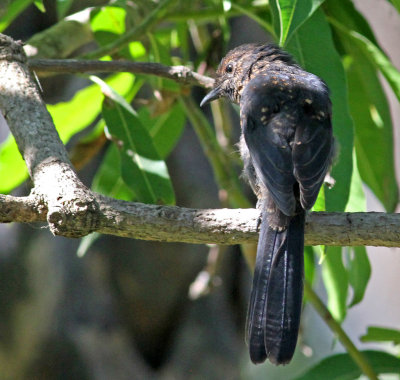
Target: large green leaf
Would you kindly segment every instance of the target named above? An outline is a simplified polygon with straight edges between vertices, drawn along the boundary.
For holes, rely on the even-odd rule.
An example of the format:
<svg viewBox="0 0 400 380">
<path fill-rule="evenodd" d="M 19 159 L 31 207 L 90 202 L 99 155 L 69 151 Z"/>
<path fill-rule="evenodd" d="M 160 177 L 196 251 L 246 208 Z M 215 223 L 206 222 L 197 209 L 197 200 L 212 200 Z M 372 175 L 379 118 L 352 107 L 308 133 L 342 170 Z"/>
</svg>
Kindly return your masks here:
<svg viewBox="0 0 400 380">
<path fill-rule="evenodd" d="M 337 321 L 343 321 L 346 315 L 347 309 L 348 288 L 349 284 L 348 273 L 343 263 L 342 256 L 342 251 L 341 247 L 328 246 L 326 249 L 326 254 L 322 264 L 322 276 L 328 297 L 328 308 Z"/>
<path fill-rule="evenodd" d="M 369 326 L 367 331 L 368 332 L 359 339 L 363 342 L 390 342 L 397 345 L 400 345 L 400 330 L 373 326 Z"/>
<path fill-rule="evenodd" d="M 173 65 L 173 62 L 171 54 L 171 41 L 170 34 L 164 35 L 160 32 L 153 35 L 149 35 L 149 39 L 151 43 L 151 48 L 149 51 L 149 60 L 155 62 L 162 62 L 166 65 Z M 159 77 L 148 77 L 148 82 L 152 84 L 154 88 L 177 92 L 181 89 L 179 85 L 174 81 L 167 79 Z"/>
<path fill-rule="evenodd" d="M 323 2 L 325 0 L 274 0 L 270 2 L 274 3 L 273 8 L 275 12 L 274 23 L 279 22 L 279 28 L 275 26 L 275 30 L 280 32 L 276 35 L 280 35 L 279 45 L 284 46 L 288 43 L 295 32 L 305 21 L 307 21 Z M 278 16 L 276 18 L 276 11 Z"/>
<path fill-rule="evenodd" d="M 166 158 L 178 141 L 182 133 L 185 120 L 185 115 L 180 103 L 176 103 L 170 110 L 157 117 L 151 117 L 149 109 L 147 107 L 143 107 L 138 111 L 138 115 L 142 124 L 146 127 L 153 139 L 153 142 L 161 158 Z"/>
<path fill-rule="evenodd" d="M 348 353 L 338 354 L 324 359 L 301 376 L 295 378 L 295 380 L 353 380 L 358 378 L 363 374 L 360 369 Z M 388 373 L 399 374 L 400 370 L 400 359 L 385 352 L 372 350 L 362 352 L 377 374 Z"/>
<path fill-rule="evenodd" d="M 105 96 L 102 111 L 111 139 L 116 143 L 120 150 L 121 164 L 121 174 L 125 182 L 134 192 L 138 201 L 146 203 L 164 203 L 171 204 L 175 201 L 173 189 L 165 162 L 160 157 L 147 130 L 141 123 L 139 118 L 136 113 L 128 103 L 111 88 L 105 83 L 98 78 L 92 76 L 92 80 L 100 85 Z"/>
<path fill-rule="evenodd" d="M 94 84 L 76 93 L 70 101 L 58 103 L 54 105 L 48 105 L 47 107 L 53 119 L 54 123 L 62 141 L 65 143 L 75 134 L 83 129 L 94 121 L 101 111 L 103 96 L 98 86 Z M 105 82 L 121 94 L 127 94 L 132 87 L 134 82 L 134 75 L 127 73 L 121 73 L 108 78 Z"/>
<path fill-rule="evenodd" d="M 338 20 L 348 28 L 357 32 L 365 36 L 371 41 L 376 44 L 378 44 L 376 40 L 373 32 L 370 26 L 360 12 L 358 12 L 351 0 L 342 0 L 339 2 L 336 0 L 326 0 L 323 7 L 329 19 L 333 18 Z"/>
<path fill-rule="evenodd" d="M 56 5 L 57 15 L 59 20 L 65 17 L 70 9 L 74 1 L 75 0 L 57 0 Z"/>
<path fill-rule="evenodd" d="M 126 10 L 120 7 L 108 6 L 104 6 L 106 7 L 97 8 L 92 11 L 90 19 L 90 24 L 92 30 L 95 34 L 100 31 L 105 32 L 105 31 L 113 33 L 119 35 L 125 33 L 125 24 Z"/>
<path fill-rule="evenodd" d="M 326 247 L 327 254 L 324 258 L 322 269 L 322 273 L 328 296 L 328 307 L 336 319 L 343 320 L 346 314 L 348 294 L 348 286 L 351 285 L 353 290 L 353 297 L 350 306 L 357 304 L 362 300 L 370 277 L 371 271 L 369 260 L 366 251 L 365 247 L 359 247 L 349 248 L 352 254 L 348 254 L 348 267 L 346 268 L 343 262 L 341 249 L 337 247 Z M 366 201 L 360 176 L 357 167 L 357 161 L 354 157 L 350 191 L 350 195 L 345 210 L 347 212 L 366 211 Z"/>
<path fill-rule="evenodd" d="M 362 246 L 352 247 L 353 255 L 349 262 L 349 278 L 350 284 L 353 290 L 353 296 L 349 308 L 361 302 L 364 297 L 365 293 L 371 274 L 371 267 L 369 259 L 367 254 L 366 247 Z"/>
<path fill-rule="evenodd" d="M 304 274 L 305 278 L 311 285 L 314 283 L 315 275 L 315 258 L 314 254 L 313 247 L 309 246 L 305 246 L 304 249 Z"/>
<path fill-rule="evenodd" d="M 124 7 L 126 4 L 115 2 L 112 7 L 111 5 L 99 8 L 95 8 L 91 13 L 91 17 L 90 24 L 95 38 L 99 45 L 104 46 L 113 42 L 127 32 L 126 22 L 127 18 L 127 11 Z M 146 50 L 141 42 L 137 41 L 133 41 L 119 51 L 118 55 L 127 59 L 132 59 L 145 58 Z"/>
<path fill-rule="evenodd" d="M 400 0 L 389 0 L 392 5 L 396 8 L 399 13 L 400 13 Z"/>
<path fill-rule="evenodd" d="M 133 200 L 135 196 L 131 189 L 126 185 L 121 176 L 120 156 L 117 148 L 115 144 L 111 144 L 108 149 L 98 170 L 92 182 L 92 190 L 107 196 L 117 199 L 129 201 Z M 91 233 L 81 239 L 77 252 L 77 257 L 83 257 L 89 249 L 102 235 L 98 233 Z"/>
<path fill-rule="evenodd" d="M 120 156 L 117 147 L 112 143 L 108 148 L 107 152 L 104 157 L 101 164 L 94 177 L 91 188 L 94 191 L 113 198 L 129 201 L 133 200 L 135 196 L 132 190 L 126 185 L 121 176 L 121 169 Z"/>
<path fill-rule="evenodd" d="M 386 97 L 383 91 L 375 70 L 361 52 L 348 69 L 349 87 L 349 100 L 356 131 L 355 142 L 358 165 L 362 179 L 371 189 L 389 212 L 394 212 L 398 199 L 398 186 L 395 178 L 393 143 L 393 135 L 391 119 Z M 354 47 L 355 52 L 358 47 Z"/>
<path fill-rule="evenodd" d="M 91 12 L 90 24 L 95 38 L 99 45 L 104 46 L 112 42 L 121 36 L 125 31 L 125 26 L 126 10 L 120 7 L 110 6 L 104 6 L 106 7 L 96 8 Z"/>
<path fill-rule="evenodd" d="M 360 49 L 364 54 L 363 60 L 367 59 L 373 64 L 376 69 L 380 70 L 385 77 L 398 99 L 400 100 L 400 72 L 394 66 L 379 46 L 367 22 L 359 12 L 355 8 L 353 4 L 348 0 L 344 0 L 339 3 L 333 0 L 330 0 L 326 2 L 330 21 L 337 31 L 344 34 L 343 41 L 347 41 L 349 45 L 347 51 L 348 55 L 353 55 L 353 48 L 358 47 L 354 55 L 356 59 L 360 60 L 358 49 Z"/>
<path fill-rule="evenodd" d="M 363 298 L 371 275 L 371 268 L 365 247 L 361 246 L 356 246 L 358 247 L 349 248 L 348 261 L 348 274 L 349 282 L 353 290 L 353 295 L 352 300 L 349 306 L 353 306 L 360 302 Z M 360 175 L 358 169 L 358 162 L 356 156 L 353 159 L 353 172 L 350 190 L 350 196 L 345 209 L 346 212 L 355 212 L 366 211 L 366 198 L 364 192 Z"/>
<path fill-rule="evenodd" d="M 395 177 L 394 162 L 392 121 L 386 97 L 377 74 L 377 68 L 371 57 L 360 45 L 356 39 L 349 37 L 350 30 L 366 36 L 372 45 L 376 46 L 376 40 L 366 21 L 348 0 L 343 0 L 340 5 L 335 1 L 327 0 L 326 5 L 331 22 L 336 26 L 337 37 L 344 49 L 345 53 L 351 57 L 347 72 L 349 84 L 349 101 L 351 113 L 355 124 L 355 143 L 359 169 L 362 179 L 371 189 L 389 212 L 394 212 L 398 199 L 398 188 Z M 380 49 L 375 48 L 382 54 Z"/>
<path fill-rule="evenodd" d="M 332 175 L 336 180 L 335 186 L 331 189 L 325 189 L 326 210 L 331 211 L 342 211 L 346 206 L 349 194 L 352 171 L 353 131 L 353 126 L 347 101 L 347 87 L 344 69 L 340 57 L 337 52 L 333 43 L 330 29 L 322 11 L 318 8 L 314 13 L 294 34 L 287 48 L 296 58 L 299 63 L 307 70 L 319 76 L 326 81 L 331 91 L 331 97 L 333 105 L 333 120 L 334 134 L 340 147 L 340 153 L 332 171 Z"/>
<path fill-rule="evenodd" d="M 398 100 L 400 101 L 400 73 L 379 47 L 370 40 L 361 34 L 355 31 L 350 29 L 345 25 L 337 20 L 331 20 L 332 24 L 349 38 L 364 52 L 366 58 L 378 69 L 379 69 L 391 87 Z"/>
<path fill-rule="evenodd" d="M 14 138 L 12 135 L 9 135 L 7 139 L 0 145 L 0 193 L 5 194 L 9 193 L 11 191 L 25 180 L 27 179 L 28 175 L 27 169 L 24 161 L 19 151 Z"/>
<path fill-rule="evenodd" d="M 358 168 L 359 163 L 357 157 L 355 157 L 355 153 L 353 153 L 353 167 L 351 183 L 350 188 L 350 195 L 347 203 L 345 209 L 346 212 L 361 212 L 366 211 L 367 207 L 365 194 L 362 186 L 362 182 Z"/>
<path fill-rule="evenodd" d="M 60 137 L 64 144 L 68 142 L 71 137 L 85 128 L 94 121 L 100 112 L 103 95 L 97 85 L 91 85 L 77 92 L 70 101 L 47 106 Z M 0 179 L 0 193 L 8 193 L 27 179 L 28 175 L 25 164 L 20 154 L 13 137 L 11 135 L 0 147 Z M 121 93 L 126 94 L 133 86 L 134 77 L 132 74 L 122 73 L 110 77 L 106 81 L 114 88 Z"/>
</svg>

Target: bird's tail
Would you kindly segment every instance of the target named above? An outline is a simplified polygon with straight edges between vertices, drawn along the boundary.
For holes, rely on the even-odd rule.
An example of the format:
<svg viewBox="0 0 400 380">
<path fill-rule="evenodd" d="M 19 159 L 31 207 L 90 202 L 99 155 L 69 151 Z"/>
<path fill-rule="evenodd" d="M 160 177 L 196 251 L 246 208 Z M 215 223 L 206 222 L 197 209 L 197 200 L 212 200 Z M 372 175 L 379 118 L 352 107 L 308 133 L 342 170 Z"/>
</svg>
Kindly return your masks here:
<svg viewBox="0 0 400 380">
<path fill-rule="evenodd" d="M 273 364 L 285 364 L 290 361 L 294 353 L 297 341 L 302 304 L 304 261 L 303 253 L 304 249 L 304 232 L 305 212 L 303 210 L 291 219 L 288 227 L 283 231 L 278 231 L 271 228 L 268 223 L 268 215 L 263 215 L 261 224 L 253 282 L 246 324 L 247 336 L 251 360 L 255 363 L 262 363 L 267 357 Z"/>
</svg>

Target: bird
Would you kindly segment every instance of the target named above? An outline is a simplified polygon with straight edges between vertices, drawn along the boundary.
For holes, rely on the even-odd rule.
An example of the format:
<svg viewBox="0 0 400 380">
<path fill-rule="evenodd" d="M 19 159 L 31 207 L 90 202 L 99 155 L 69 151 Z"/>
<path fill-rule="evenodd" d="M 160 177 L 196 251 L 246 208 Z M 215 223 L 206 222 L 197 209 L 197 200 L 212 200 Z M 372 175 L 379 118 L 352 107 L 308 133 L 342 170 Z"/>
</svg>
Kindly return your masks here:
<svg viewBox="0 0 400 380">
<path fill-rule="evenodd" d="M 243 172 L 257 198 L 257 207 L 260 211 L 259 236 L 255 266 L 246 323 L 246 337 L 251 361 L 256 364 L 263 362 L 267 359 L 275 365 L 288 364 L 293 357 L 297 343 L 301 317 L 304 281 L 304 232 L 306 212 L 312 208 L 332 164 L 335 148 L 332 126 L 332 108 L 329 89 L 323 80 L 299 66 L 291 55 L 275 44 L 246 44 L 237 47 L 227 53 L 218 67 L 213 88 L 202 100 L 201 106 L 224 96 L 239 106 L 241 131 L 239 150 L 244 166 Z"/>
</svg>

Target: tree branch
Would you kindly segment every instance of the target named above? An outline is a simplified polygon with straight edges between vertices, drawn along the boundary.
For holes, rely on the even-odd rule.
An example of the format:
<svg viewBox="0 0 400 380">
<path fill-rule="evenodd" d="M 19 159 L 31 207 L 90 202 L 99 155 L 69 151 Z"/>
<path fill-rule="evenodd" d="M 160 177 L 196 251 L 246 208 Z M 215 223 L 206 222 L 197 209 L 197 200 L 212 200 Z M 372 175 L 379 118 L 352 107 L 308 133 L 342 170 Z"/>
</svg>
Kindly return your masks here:
<svg viewBox="0 0 400 380">
<path fill-rule="evenodd" d="M 214 81 L 212 78 L 201 75 L 184 66 L 167 66 L 162 64 L 149 62 L 113 61 L 84 60 L 62 59 L 58 60 L 40 59 L 31 59 L 28 63 L 31 70 L 37 72 L 38 74 L 51 72 L 56 73 L 83 73 L 128 72 L 138 74 L 146 74 L 158 76 L 170 79 L 184 85 L 196 85 L 208 88 L 212 88 Z"/>
<path fill-rule="evenodd" d="M 93 194 L 98 207 L 91 217 L 98 222 L 92 230 L 104 234 L 148 240 L 172 242 L 197 243 L 213 243 L 225 245 L 238 244 L 257 242 L 258 236 L 258 225 L 259 211 L 255 209 L 192 209 L 173 206 L 149 205 L 112 199 L 97 194 Z M 400 246 L 400 214 L 372 213 L 337 213 L 313 212 L 307 216 L 305 236 L 305 245 L 316 245 L 357 246 L 362 245 L 394 247 Z M 47 207 L 34 195 L 26 197 L 17 197 L 0 195 L 0 222 L 22 222 L 29 223 L 46 221 Z M 74 227 L 78 236 L 85 234 L 85 228 Z M 68 235 L 68 230 L 59 229 L 57 234 Z"/>
<path fill-rule="evenodd" d="M 73 237 L 83 236 L 91 232 L 97 223 L 92 217 L 93 213 L 98 207 L 93 194 L 80 181 L 72 167 L 65 149 L 58 135 L 38 89 L 31 77 L 26 62 L 26 57 L 21 44 L 15 42 L 9 37 L 0 34 L 0 109 L 15 139 L 19 149 L 25 161 L 30 175 L 35 185 L 32 194 L 36 199 L 38 204 L 47 206 L 47 219 L 52 233 Z"/>
</svg>

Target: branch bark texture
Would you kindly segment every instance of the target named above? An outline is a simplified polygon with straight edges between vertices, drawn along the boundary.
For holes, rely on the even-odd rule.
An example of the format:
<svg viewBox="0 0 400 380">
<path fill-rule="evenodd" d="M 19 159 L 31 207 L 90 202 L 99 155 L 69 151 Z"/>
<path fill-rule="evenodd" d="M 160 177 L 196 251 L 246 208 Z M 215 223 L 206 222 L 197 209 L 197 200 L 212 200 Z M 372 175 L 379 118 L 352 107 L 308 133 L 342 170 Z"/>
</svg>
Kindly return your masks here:
<svg viewBox="0 0 400 380">
<path fill-rule="evenodd" d="M 32 59 L 28 61 L 30 69 L 40 74 L 52 72 L 55 73 L 82 73 L 129 72 L 137 74 L 142 74 L 153 75 L 170 79 L 184 85 L 196 85 L 211 88 L 214 82 L 212 78 L 194 72 L 187 67 L 183 66 L 167 66 L 162 64 L 150 62 L 114 61 L 83 60 L 65 59 Z"/>
<path fill-rule="evenodd" d="M 91 217 L 93 211 L 97 209 L 97 204 L 92 193 L 81 183 L 72 167 L 65 149 L 56 131 L 52 120 L 40 95 L 38 88 L 31 76 L 26 63 L 26 57 L 21 44 L 4 35 L 0 35 L 0 109 L 16 141 L 20 151 L 25 161 L 30 175 L 35 185 L 33 192 L 36 196 L 37 204 L 45 204 L 47 208 L 47 218 L 51 231 L 56 234 L 62 233 L 66 236 L 75 237 L 85 235 L 93 230 L 95 222 Z"/>
<path fill-rule="evenodd" d="M 258 225 L 259 211 L 255 209 L 194 209 L 172 206 L 147 205 L 141 203 L 129 202 L 108 198 L 97 194 L 93 194 L 99 209 L 94 211 L 92 217 L 97 223 L 93 230 L 99 233 L 132 238 L 157 241 L 230 245 L 257 242 L 258 236 Z M 400 214 L 372 213 L 335 213 L 315 212 L 309 214 L 306 221 L 305 244 L 310 245 L 365 246 L 363 245 L 394 247 L 400 246 Z M 47 208 L 36 199 L 34 194 L 26 198 L 0 195 L 0 222 L 24 222 L 29 223 L 46 221 Z M 79 230 L 80 226 L 75 226 L 76 235 L 84 234 L 86 229 Z M 59 229 L 57 234 L 68 235 L 68 231 L 63 231 Z"/>
</svg>

